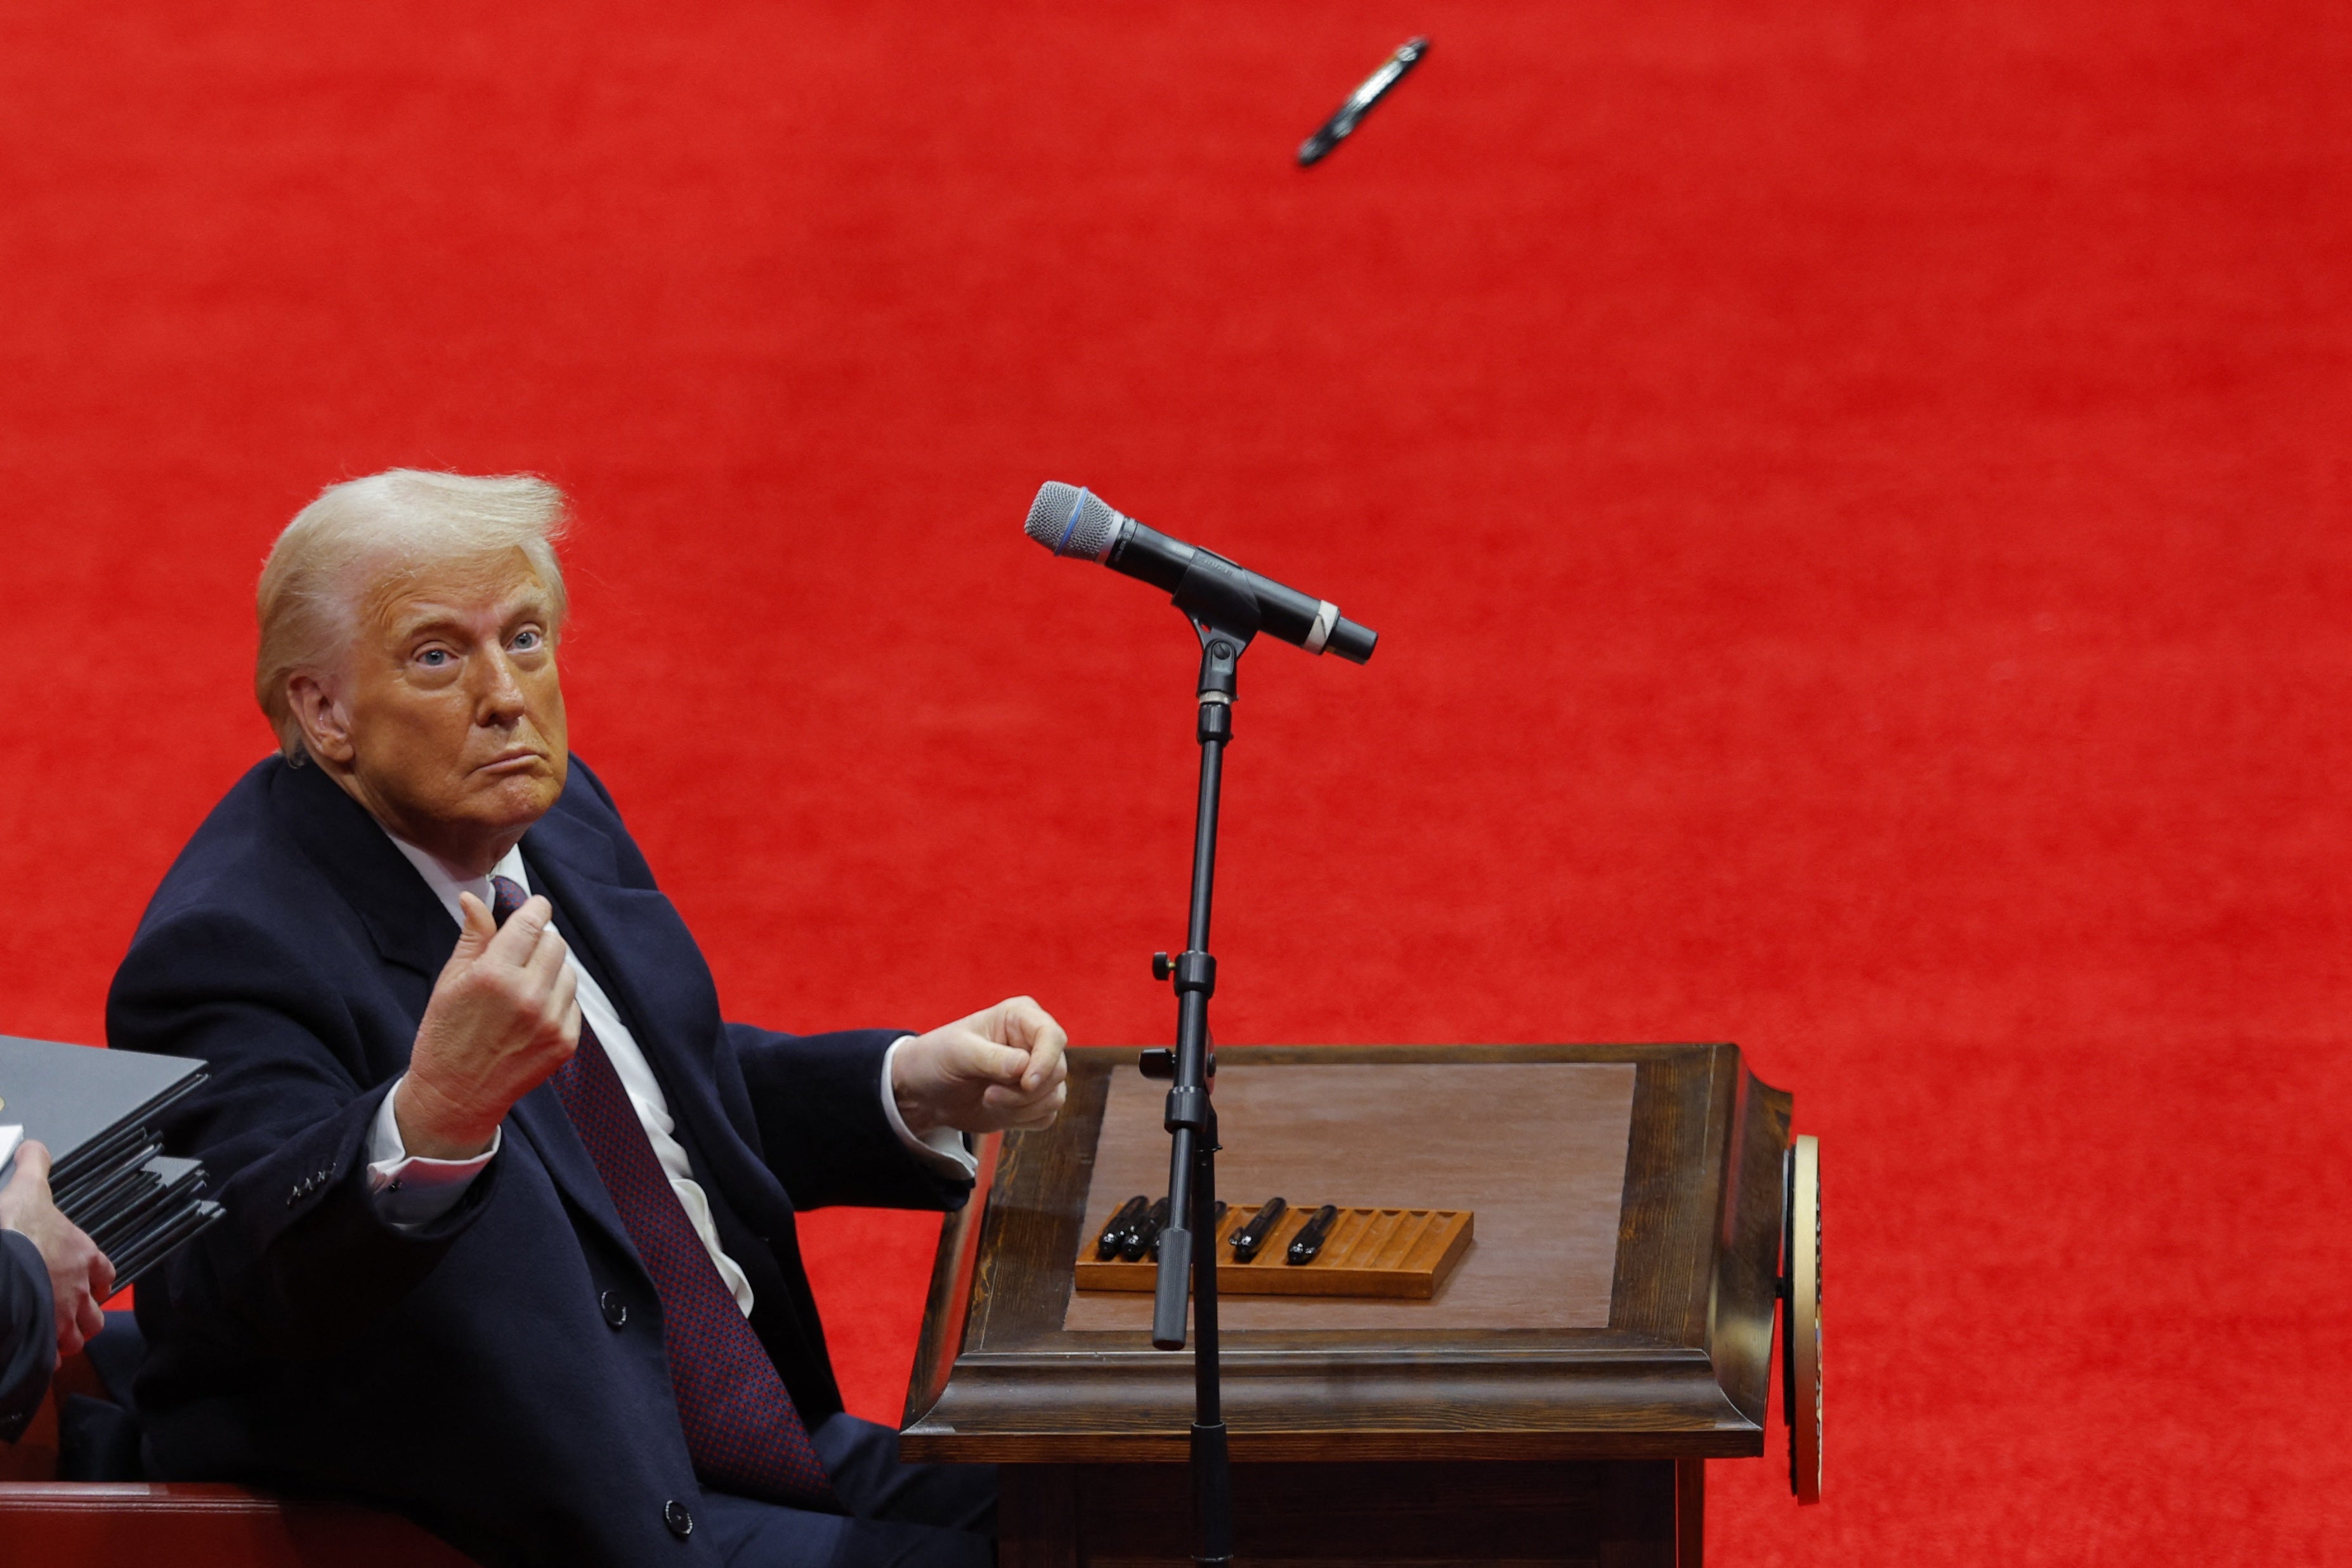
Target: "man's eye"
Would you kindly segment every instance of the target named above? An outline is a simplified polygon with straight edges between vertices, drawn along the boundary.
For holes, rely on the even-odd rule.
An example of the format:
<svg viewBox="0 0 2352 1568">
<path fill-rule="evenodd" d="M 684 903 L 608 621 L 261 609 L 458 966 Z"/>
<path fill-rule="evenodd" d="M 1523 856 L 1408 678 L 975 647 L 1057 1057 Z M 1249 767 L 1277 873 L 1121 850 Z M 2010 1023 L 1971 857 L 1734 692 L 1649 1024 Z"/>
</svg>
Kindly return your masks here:
<svg viewBox="0 0 2352 1568">
<path fill-rule="evenodd" d="M 441 668 L 448 662 L 449 657 L 447 650 L 439 648 L 429 648 L 418 654 L 419 662 L 429 668 Z"/>
<path fill-rule="evenodd" d="M 536 628 L 524 630 L 517 635 L 512 645 L 515 650 L 524 652 L 535 650 L 541 645 L 542 636 Z"/>
</svg>

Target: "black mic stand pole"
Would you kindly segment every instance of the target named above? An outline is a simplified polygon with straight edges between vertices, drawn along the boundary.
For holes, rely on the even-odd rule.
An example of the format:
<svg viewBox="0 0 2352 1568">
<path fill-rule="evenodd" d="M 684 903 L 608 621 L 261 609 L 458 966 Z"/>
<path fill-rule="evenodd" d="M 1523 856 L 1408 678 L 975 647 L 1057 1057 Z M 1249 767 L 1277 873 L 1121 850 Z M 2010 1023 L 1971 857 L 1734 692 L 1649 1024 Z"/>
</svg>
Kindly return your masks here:
<svg viewBox="0 0 2352 1568">
<path fill-rule="evenodd" d="M 1163 1123 L 1172 1136 L 1168 1221 L 1159 1251 L 1152 1339 L 1155 1349 L 1183 1349 L 1189 1294 L 1194 1334 L 1196 1411 L 1190 1436 L 1198 1563 L 1226 1564 L 1233 1559 L 1228 1434 L 1222 1416 L 1217 1309 L 1214 1155 L 1218 1130 L 1208 1083 L 1214 1071 L 1207 1015 L 1216 974 L 1209 946 L 1223 749 L 1231 737 L 1237 661 L 1258 627 L 1255 598 L 1234 591 L 1212 570 L 1189 572 L 1174 600 L 1192 622 L 1202 647 L 1197 731 L 1201 759 L 1187 948 L 1173 959 L 1155 953 L 1154 976 L 1172 980 L 1180 1008 L 1175 1052 L 1147 1051 L 1141 1067 L 1147 1077 L 1171 1079 Z"/>
</svg>

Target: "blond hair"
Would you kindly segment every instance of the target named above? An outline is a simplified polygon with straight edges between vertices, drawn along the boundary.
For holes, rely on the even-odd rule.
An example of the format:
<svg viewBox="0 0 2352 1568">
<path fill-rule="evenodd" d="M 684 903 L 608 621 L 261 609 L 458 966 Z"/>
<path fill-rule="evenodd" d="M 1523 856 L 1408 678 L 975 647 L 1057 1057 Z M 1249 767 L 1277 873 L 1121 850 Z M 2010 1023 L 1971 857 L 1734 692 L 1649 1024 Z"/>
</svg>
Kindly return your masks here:
<svg viewBox="0 0 2352 1568">
<path fill-rule="evenodd" d="M 569 603 L 554 546 L 570 521 L 566 499 L 555 486 L 533 475 L 480 477 L 398 468 L 328 487 L 290 521 L 273 545 L 256 591 L 259 637 L 255 676 L 255 694 L 288 759 L 299 763 L 305 756 L 301 730 L 288 687 L 295 673 L 336 668 L 356 632 L 360 600 L 373 584 L 395 573 L 521 550 L 550 593 L 556 636 Z"/>
</svg>

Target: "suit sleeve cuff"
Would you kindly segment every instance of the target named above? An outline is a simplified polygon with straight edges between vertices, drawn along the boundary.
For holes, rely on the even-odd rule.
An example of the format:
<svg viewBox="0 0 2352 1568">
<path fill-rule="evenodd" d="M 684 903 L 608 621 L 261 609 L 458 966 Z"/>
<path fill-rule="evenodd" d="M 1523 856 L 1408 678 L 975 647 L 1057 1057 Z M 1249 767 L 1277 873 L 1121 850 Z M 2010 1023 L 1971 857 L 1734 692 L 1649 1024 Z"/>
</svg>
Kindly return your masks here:
<svg viewBox="0 0 2352 1568">
<path fill-rule="evenodd" d="M 477 1175 L 497 1155 L 502 1144 L 503 1127 L 495 1131 L 490 1148 L 479 1156 L 466 1160 L 446 1161 L 409 1155 L 398 1129 L 394 1110 L 398 1085 L 384 1095 L 370 1131 L 367 1180 L 376 1212 L 384 1222 L 403 1231 L 431 1223 L 447 1214 L 463 1196 Z"/>
<path fill-rule="evenodd" d="M 908 1127 L 898 1107 L 892 1087 L 892 1067 L 898 1050 L 916 1037 L 904 1034 L 885 1053 L 879 1088 L 884 1114 L 894 1134 L 922 1163 L 942 1174 L 968 1180 L 975 1175 L 978 1162 L 971 1150 L 968 1136 L 951 1128 L 940 1128 L 919 1137 Z"/>
</svg>

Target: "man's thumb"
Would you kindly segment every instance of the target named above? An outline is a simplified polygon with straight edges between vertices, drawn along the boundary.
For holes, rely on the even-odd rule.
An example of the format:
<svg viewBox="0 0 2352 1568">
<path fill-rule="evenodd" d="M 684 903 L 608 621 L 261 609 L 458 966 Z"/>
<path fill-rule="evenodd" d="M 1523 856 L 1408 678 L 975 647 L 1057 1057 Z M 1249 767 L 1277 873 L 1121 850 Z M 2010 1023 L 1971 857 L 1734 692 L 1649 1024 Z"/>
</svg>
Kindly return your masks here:
<svg viewBox="0 0 2352 1568">
<path fill-rule="evenodd" d="M 37 1140 L 26 1140 L 20 1144 L 16 1152 L 12 1177 L 8 1184 L 13 1187 L 19 1182 L 27 1182 L 46 1186 L 51 1168 L 51 1155 L 46 1145 Z"/>
<path fill-rule="evenodd" d="M 499 930 L 491 910 L 471 892 L 461 892 L 458 898 L 463 917 L 463 928 L 450 961 L 451 966 L 469 963 L 486 949 Z"/>
</svg>

